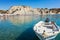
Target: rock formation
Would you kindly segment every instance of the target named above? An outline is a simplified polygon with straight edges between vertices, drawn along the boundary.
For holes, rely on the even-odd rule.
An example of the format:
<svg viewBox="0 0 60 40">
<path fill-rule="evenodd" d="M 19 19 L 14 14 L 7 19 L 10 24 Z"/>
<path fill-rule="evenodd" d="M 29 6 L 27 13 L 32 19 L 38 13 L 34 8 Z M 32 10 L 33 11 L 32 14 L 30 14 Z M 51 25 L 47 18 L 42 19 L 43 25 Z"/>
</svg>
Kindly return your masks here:
<svg viewBox="0 0 60 40">
<path fill-rule="evenodd" d="M 5 10 L 0 10 L 0 14 L 6 14 L 8 12 Z"/>
<path fill-rule="evenodd" d="M 52 9 L 44 8 L 32 8 L 28 6 L 13 6 L 8 10 L 0 10 L 0 14 L 21 14 L 19 15 L 23 14 L 21 15 L 29 14 L 33 14 L 31 15 L 36 14 L 40 15 L 53 14 L 60 14 L 60 8 L 50 8 Z"/>
</svg>

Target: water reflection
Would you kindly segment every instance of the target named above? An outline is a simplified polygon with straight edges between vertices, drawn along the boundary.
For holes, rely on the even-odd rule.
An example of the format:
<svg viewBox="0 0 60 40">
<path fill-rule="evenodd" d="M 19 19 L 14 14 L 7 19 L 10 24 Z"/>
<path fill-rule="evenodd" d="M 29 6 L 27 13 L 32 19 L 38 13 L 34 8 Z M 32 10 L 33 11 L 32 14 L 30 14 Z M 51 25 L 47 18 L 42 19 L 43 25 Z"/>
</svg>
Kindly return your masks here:
<svg viewBox="0 0 60 40">
<path fill-rule="evenodd" d="M 14 24 L 24 24 L 25 22 L 29 23 L 27 22 L 32 22 L 32 20 L 37 20 L 41 17 L 37 15 L 38 16 L 32 16 L 34 15 L 29 16 L 21 15 L 23 16 L 17 15 L 3 15 L 1 16 L 0 14 L 0 21 L 8 20 L 12 22 Z"/>
<path fill-rule="evenodd" d="M 50 22 L 51 20 L 55 21 L 60 26 L 60 18 L 57 17 L 58 15 L 50 15 L 49 17 L 48 15 L 31 15 L 31 16 L 25 16 L 25 15 L 20 16 L 20 15 L 4 15 L 2 16 L 0 15 L 0 40 L 39 40 L 35 34 L 35 32 L 33 31 L 33 28 L 36 23 L 42 20 L 45 20 L 47 17 L 50 18 Z M 56 16 L 55 18 L 54 16 Z M 19 25 L 17 26 L 17 25 Z M 60 15 L 59 15 L 60 16 Z M 57 20 L 56 19 L 57 19 Z M 59 22 L 59 23 L 58 23 Z M 24 39 L 23 39 L 24 38 Z"/>
<path fill-rule="evenodd" d="M 19 15 L 0 15 L 0 21 L 3 21 L 8 20 L 15 25 L 24 24 L 24 23 L 35 22 L 33 23 L 40 21 L 41 20 L 45 20 L 47 17 L 51 19 L 50 20 L 58 21 L 56 20 L 58 17 L 59 21 L 60 19 L 59 20 L 60 15 L 55 14 L 57 15 L 36 15 L 32 14 L 34 15 L 28 15 L 30 16 L 26 15 L 28 16 L 22 15 L 23 16 Z"/>
<path fill-rule="evenodd" d="M 56 15 L 31 15 L 29 16 L 27 15 L 27 16 L 23 15 L 22 16 L 21 15 L 0 15 L 0 21 L 6 21 L 6 20 L 9 20 L 12 24 L 14 24 L 14 25 L 25 24 L 25 23 L 33 22 L 33 23 L 39 22 L 40 20 L 45 20 L 48 17 L 50 19 L 50 21 L 54 21 L 57 22 L 57 20 L 60 22 L 59 20 L 60 20 L 60 15 L 57 14 Z M 57 20 L 56 19 L 57 19 Z"/>
</svg>

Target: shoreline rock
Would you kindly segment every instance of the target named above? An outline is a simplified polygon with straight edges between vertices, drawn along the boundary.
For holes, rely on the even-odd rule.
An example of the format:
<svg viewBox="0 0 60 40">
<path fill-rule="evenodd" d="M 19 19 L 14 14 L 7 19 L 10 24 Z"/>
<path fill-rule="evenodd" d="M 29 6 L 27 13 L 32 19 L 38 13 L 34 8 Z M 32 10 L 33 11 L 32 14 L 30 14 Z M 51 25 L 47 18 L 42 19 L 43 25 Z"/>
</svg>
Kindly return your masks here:
<svg viewBox="0 0 60 40">
<path fill-rule="evenodd" d="M 60 14 L 60 8 L 50 8 L 52 9 L 44 8 L 32 8 L 28 6 L 13 6 L 8 10 L 0 10 L 0 14 L 33 14 L 31 15 L 36 14 L 41 15 L 54 14 Z"/>
</svg>

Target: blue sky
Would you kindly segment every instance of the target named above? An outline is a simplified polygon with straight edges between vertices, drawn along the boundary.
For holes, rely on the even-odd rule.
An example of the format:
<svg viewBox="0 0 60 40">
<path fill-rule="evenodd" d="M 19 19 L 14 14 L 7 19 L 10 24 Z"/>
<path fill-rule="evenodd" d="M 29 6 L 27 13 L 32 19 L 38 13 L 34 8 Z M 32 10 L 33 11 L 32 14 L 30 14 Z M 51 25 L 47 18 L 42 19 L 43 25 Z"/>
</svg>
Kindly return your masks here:
<svg viewBox="0 0 60 40">
<path fill-rule="evenodd" d="M 60 8 L 60 0 L 0 0 L 0 9 L 2 10 L 6 10 L 10 8 L 12 6 L 16 5 L 20 6 L 21 5 L 30 6 L 34 8 Z"/>
</svg>

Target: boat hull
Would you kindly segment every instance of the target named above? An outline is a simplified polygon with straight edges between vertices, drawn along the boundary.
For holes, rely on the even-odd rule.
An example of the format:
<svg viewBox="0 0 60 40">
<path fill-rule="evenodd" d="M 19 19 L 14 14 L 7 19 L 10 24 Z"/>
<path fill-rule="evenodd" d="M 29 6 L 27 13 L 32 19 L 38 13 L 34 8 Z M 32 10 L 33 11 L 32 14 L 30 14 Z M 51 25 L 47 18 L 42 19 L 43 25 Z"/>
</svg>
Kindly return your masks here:
<svg viewBox="0 0 60 40">
<path fill-rule="evenodd" d="M 35 32 L 35 33 L 40 40 L 50 40 L 54 39 L 57 35 L 50 36 L 46 38 L 45 38 L 41 35 Z"/>
<path fill-rule="evenodd" d="M 56 30 L 52 30 L 52 28 L 49 28 L 53 26 L 50 24 L 51 22 L 49 22 L 47 25 L 45 22 L 41 21 L 36 24 L 35 24 L 35 26 L 33 27 L 33 29 L 38 38 L 41 40 L 51 40 L 54 39 L 59 33 L 60 32 L 60 27 L 55 24 L 57 26 L 56 28 L 57 28 Z M 44 29 L 46 33 L 44 33 L 44 35 L 42 35 L 44 31 Z M 57 29 L 58 29 L 58 30 Z M 54 33 L 53 33 L 54 32 Z"/>
</svg>

